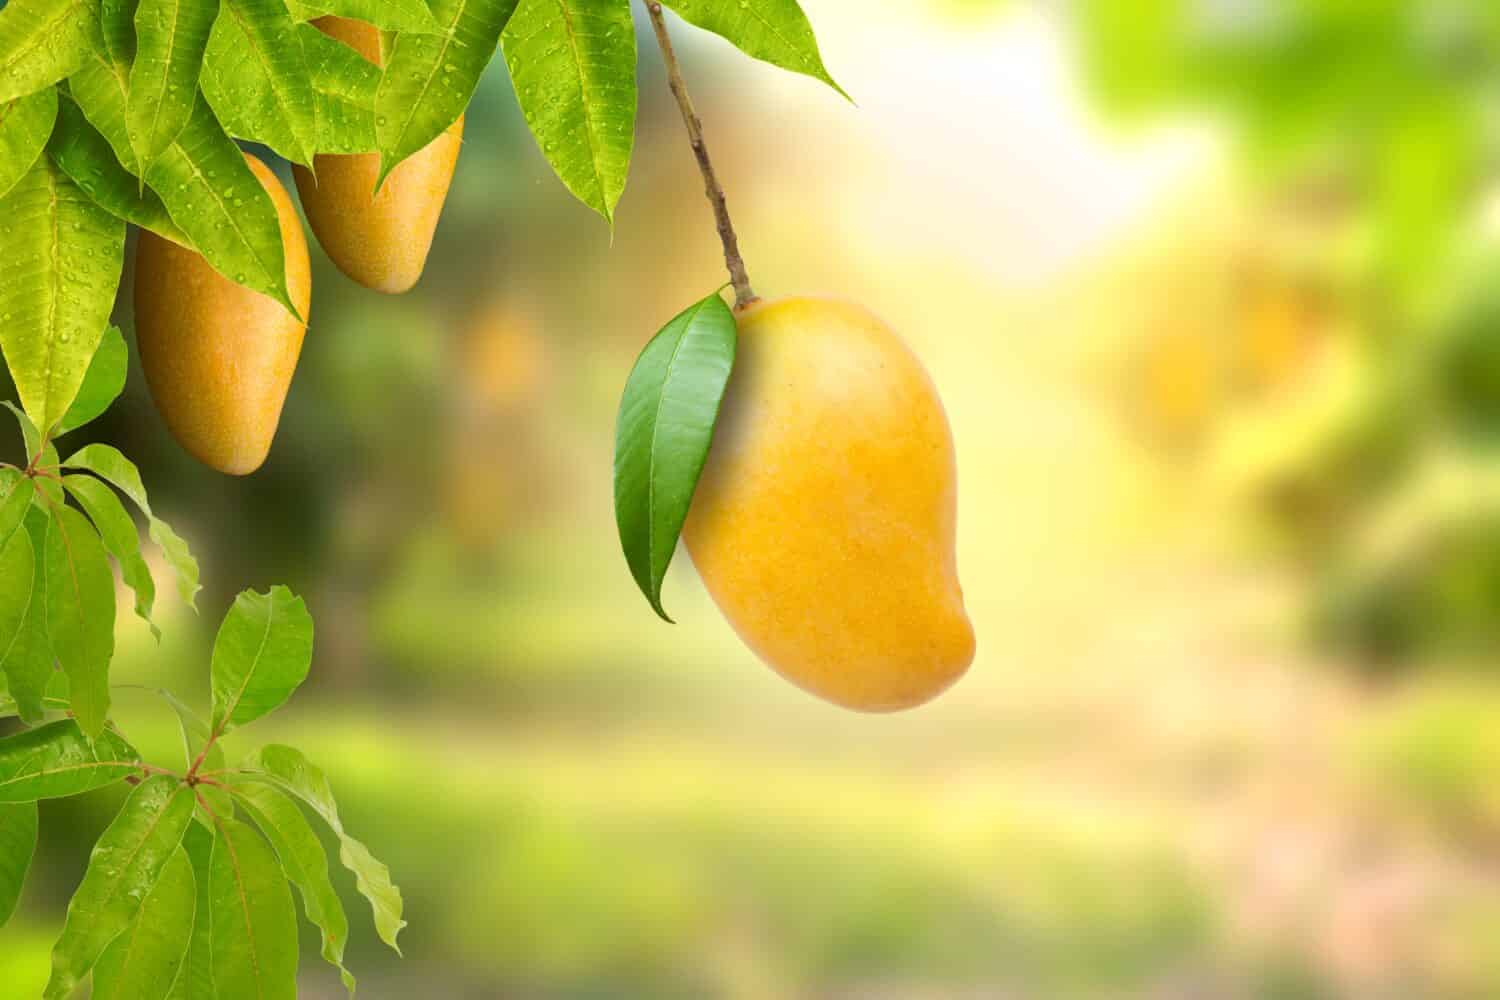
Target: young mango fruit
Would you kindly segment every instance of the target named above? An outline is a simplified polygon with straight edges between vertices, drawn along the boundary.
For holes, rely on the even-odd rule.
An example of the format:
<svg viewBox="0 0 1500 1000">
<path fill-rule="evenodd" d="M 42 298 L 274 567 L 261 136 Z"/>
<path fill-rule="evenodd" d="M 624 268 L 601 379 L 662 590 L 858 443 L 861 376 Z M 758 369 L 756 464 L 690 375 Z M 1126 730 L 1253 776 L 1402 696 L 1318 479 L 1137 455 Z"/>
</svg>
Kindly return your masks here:
<svg viewBox="0 0 1500 1000">
<path fill-rule="evenodd" d="M 156 407 L 175 438 L 192 456 L 222 473 L 245 476 L 259 468 L 267 457 L 302 348 L 311 296 L 310 260 L 304 233 L 288 192 L 264 163 L 247 154 L 246 161 L 276 206 L 282 235 L 288 294 L 304 319 L 299 319 L 274 300 L 237 284 L 219 274 L 197 253 L 142 230 L 137 248 L 134 298 L 137 341 L 142 367 Z"/>
<path fill-rule="evenodd" d="M 313 172 L 296 165 L 292 171 L 308 220 L 320 245 L 343 273 L 368 289 L 398 295 L 412 288 L 422 275 L 458 159 L 465 121 L 462 116 L 443 134 L 395 168 L 376 192 L 380 163 L 379 153 L 315 156 Z M 348 45 L 378 66 L 382 63 L 380 33 L 376 27 L 356 20 L 329 16 L 311 22 L 324 33 Z"/>
<path fill-rule="evenodd" d="M 683 530 L 687 549 L 710 594 L 738 634 L 757 655 L 793 683 L 836 704 L 862 711 L 887 712 L 918 706 L 945 690 L 967 670 L 976 650 L 956 569 L 956 465 L 952 434 L 934 384 L 916 357 L 882 321 L 858 305 L 812 298 L 792 298 L 753 305 L 740 314 L 738 355 L 709 456 Z"/>
</svg>

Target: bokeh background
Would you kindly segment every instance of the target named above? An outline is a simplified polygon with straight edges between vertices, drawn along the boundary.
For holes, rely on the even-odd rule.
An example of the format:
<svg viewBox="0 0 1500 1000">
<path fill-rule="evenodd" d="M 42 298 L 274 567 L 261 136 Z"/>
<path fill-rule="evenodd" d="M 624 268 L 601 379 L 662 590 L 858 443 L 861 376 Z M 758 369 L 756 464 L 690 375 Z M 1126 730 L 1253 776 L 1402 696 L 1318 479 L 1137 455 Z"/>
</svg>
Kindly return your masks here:
<svg viewBox="0 0 1500 1000">
<path fill-rule="evenodd" d="M 391 867 L 408 901 L 403 960 L 382 952 L 353 891 L 351 963 L 366 997 L 1482 997 L 1500 995 L 1500 470 L 1500 10 L 1489 0 L 806 1 L 832 71 L 859 103 L 752 62 L 673 21 L 758 290 L 851 296 L 884 315 L 920 353 L 946 398 L 961 461 L 959 561 L 980 650 L 970 675 L 936 704 L 899 717 L 857 717 L 818 703 L 782 682 L 741 647 L 681 558 L 666 591 L 679 626 L 660 624 L 634 589 L 613 535 L 610 483 L 614 406 L 636 352 L 663 322 L 724 279 L 714 229 L 648 32 L 642 35 L 641 126 L 632 178 L 613 233 L 566 195 L 534 148 L 497 63 L 469 112 L 465 151 L 425 280 L 410 296 L 388 300 L 351 285 L 317 252 L 312 327 L 271 462 L 250 480 L 227 480 L 190 462 L 163 431 L 139 378 L 95 433 L 139 460 L 157 506 L 194 544 L 206 571 L 200 618 L 163 596 L 163 643 L 122 614 L 116 677 L 204 698 L 211 629 L 239 588 L 286 582 L 308 598 L 319 628 L 313 677 L 290 707 L 232 740 L 293 739 L 329 772 L 350 824 Z M 0 938 L 0 994 L 37 993 L 65 903 L 118 794 L 102 792 L 44 808 L 42 844 L 20 913 Z M 170 711 L 149 693 L 122 690 L 118 715 L 136 743 L 169 759 L 177 739 Z M 307 933 L 303 996 L 341 994 Z"/>
</svg>

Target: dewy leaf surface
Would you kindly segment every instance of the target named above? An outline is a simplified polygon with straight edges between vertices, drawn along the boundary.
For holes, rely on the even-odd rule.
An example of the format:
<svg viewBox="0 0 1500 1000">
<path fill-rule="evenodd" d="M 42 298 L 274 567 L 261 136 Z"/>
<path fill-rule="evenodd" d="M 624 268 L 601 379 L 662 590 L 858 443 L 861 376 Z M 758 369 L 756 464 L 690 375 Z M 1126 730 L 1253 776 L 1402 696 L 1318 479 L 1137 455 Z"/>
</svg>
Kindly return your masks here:
<svg viewBox="0 0 1500 1000">
<path fill-rule="evenodd" d="M 107 552 L 114 557 L 124 582 L 135 593 L 135 610 L 138 616 L 151 625 L 154 634 L 160 635 L 151 618 L 155 597 L 155 585 L 149 569 L 141 554 L 139 535 L 135 523 L 111 488 L 93 476 L 73 475 L 64 477 L 63 485 L 83 509 L 96 528 Z"/>
<path fill-rule="evenodd" d="M 636 70 L 636 39 L 628 0 L 521 0 L 501 42 L 520 106 L 542 152 L 563 183 L 578 198 L 610 222 L 626 183 L 633 147 L 637 97 Z"/>
<path fill-rule="evenodd" d="M 41 509 L 32 506 L 25 512 L 24 531 L 30 540 L 33 556 L 33 579 L 24 622 L 18 632 L 4 640 L 0 648 L 0 663 L 21 718 L 31 725 L 38 724 L 42 718 L 48 685 L 55 674 L 54 661 L 46 631 L 44 551 L 48 519 Z"/>
<path fill-rule="evenodd" d="M 119 328 L 111 326 L 106 331 L 94 356 L 91 360 L 78 394 L 55 433 L 61 435 L 85 425 L 102 415 L 114 402 L 124 389 L 128 366 L 128 350 Z"/>
<path fill-rule="evenodd" d="M 87 119 L 108 141 L 119 163 L 134 176 L 142 173 L 129 135 L 127 116 L 131 62 L 128 58 L 113 58 L 106 47 L 96 45 L 90 49 L 81 66 L 67 81 L 66 90 L 77 103 Z M 130 25 L 128 37 L 132 53 L 134 40 L 133 25 Z"/>
<path fill-rule="evenodd" d="M 0 103 L 31 94 L 72 74 L 81 64 L 98 32 L 97 7 L 91 0 L 12 0 L 0 10 Z"/>
<path fill-rule="evenodd" d="M 244 783 L 235 786 L 234 794 L 275 849 L 287 878 L 299 888 L 308 920 L 322 931 L 322 957 L 339 970 L 343 983 L 352 996 L 355 991 L 355 979 L 342 963 L 349 932 L 347 916 L 329 878 L 328 861 L 321 842 L 297 803 L 273 785 Z"/>
<path fill-rule="evenodd" d="M 216 992 L 219 997 L 253 1000 L 296 1000 L 296 979 L 298 948 L 296 914 L 287 880 L 269 847 L 250 827 L 231 818 L 219 822 L 210 861 L 210 923 L 212 974 Z"/>
<path fill-rule="evenodd" d="M 48 528 L 45 551 L 47 630 L 53 652 L 69 680 L 73 715 L 86 733 L 96 737 L 103 731 L 110 705 L 108 673 L 114 649 L 115 602 L 114 577 L 98 532 L 82 514 L 70 507 L 59 505 L 53 512 Z"/>
<path fill-rule="evenodd" d="M 125 225 L 98 206 L 47 157 L 41 157 L 0 203 L 0 335 L 0 344 L 25 409 L 39 428 L 50 429 L 62 418 L 78 393 L 90 360 L 108 324 L 123 264 Z"/>
<path fill-rule="evenodd" d="M 308 65 L 296 25 L 280 0 L 222 0 L 222 7 L 209 39 L 202 79 L 203 94 L 226 131 L 240 138 L 261 142 L 285 158 L 310 165 L 317 146 L 317 122 Z"/>
<path fill-rule="evenodd" d="M 313 622 L 302 599 L 283 586 L 273 587 L 266 595 L 247 591 L 239 595 L 223 621 L 214 645 L 211 664 L 211 683 L 213 702 L 212 727 L 217 734 L 255 720 L 280 706 L 306 678 L 311 663 L 313 642 Z"/>
<path fill-rule="evenodd" d="M 318 132 L 318 153 L 349 154 L 374 152 L 377 147 L 375 131 L 375 98 L 382 76 L 380 69 L 351 48 L 307 24 L 300 24 L 298 32 L 311 73 L 316 105 Z"/>
<path fill-rule="evenodd" d="M 305 21 L 324 16 L 337 16 L 366 22 L 384 30 L 424 33 L 439 33 L 442 29 L 424 0 L 288 0 L 288 10 L 297 21 Z"/>
<path fill-rule="evenodd" d="M 4 925 L 14 913 L 36 845 L 38 824 L 37 808 L 34 802 L 0 804 L 0 928 Z"/>
<path fill-rule="evenodd" d="M 50 87 L 31 95 L 0 104 L 0 197 L 4 196 L 29 170 L 43 150 L 51 133 L 57 112 L 57 89 Z"/>
<path fill-rule="evenodd" d="M 784 69 L 810 76 L 825 83 L 847 99 L 848 95 L 832 78 L 824 64 L 812 26 L 797 0 L 662 0 L 665 4 L 691 24 L 719 35 L 750 56 Z"/>
<path fill-rule="evenodd" d="M 344 830 L 332 791 L 323 773 L 295 748 L 273 744 L 261 748 L 241 765 L 242 774 L 252 780 L 266 781 L 299 798 L 324 820 L 340 839 L 340 862 L 356 876 L 356 888 L 371 904 L 378 933 L 389 946 L 399 952 L 396 938 L 406 922 L 401 918 L 403 903 L 399 889 L 391 882 L 388 867 L 375 859 L 366 846 Z"/>
<path fill-rule="evenodd" d="M 131 142 L 141 164 L 150 164 L 169 147 L 192 115 L 209 34 L 219 10 L 219 0 L 140 0 L 135 19 L 136 53 L 128 84 L 127 123 Z"/>
<path fill-rule="evenodd" d="M 69 995 L 83 977 L 90 972 L 107 946 L 135 920 L 148 894 L 175 853 L 192 818 L 193 791 L 170 776 L 158 775 L 144 779 L 130 794 L 121 809 L 95 845 L 83 879 L 69 905 L 64 929 L 52 952 L 52 973 L 43 996 L 49 1000 L 59 1000 Z"/>
<path fill-rule="evenodd" d="M 123 493 L 147 516 L 150 536 L 160 549 L 176 573 L 179 592 L 185 603 L 194 608 L 199 584 L 199 568 L 187 545 L 168 524 L 154 515 L 138 470 L 134 464 L 115 448 L 101 444 L 91 444 L 79 450 L 61 464 L 65 467 L 89 471 L 113 485 Z"/>
<path fill-rule="evenodd" d="M 442 31 L 436 34 L 398 33 L 390 51 L 376 97 L 376 134 L 381 157 L 380 182 L 403 160 L 428 145 L 455 122 L 467 106 L 506 26 L 517 7 L 517 0 L 432 0 L 431 9 Z"/>
<path fill-rule="evenodd" d="M 58 720 L 0 740 L 0 802 L 20 802 L 76 795 L 117 781 L 139 768 L 139 757 L 132 747 L 110 729 L 91 743 L 73 720 Z"/>
<path fill-rule="evenodd" d="M 286 287 L 285 262 L 279 217 L 270 196 L 250 169 L 241 150 L 225 132 L 205 100 L 200 96 L 192 116 L 173 144 L 147 171 L 146 182 L 160 194 L 170 216 L 212 267 L 231 280 L 270 297 L 295 314 Z"/>
<path fill-rule="evenodd" d="M 77 103 L 71 97 L 64 97 L 60 105 L 57 126 L 48 147 L 48 153 L 59 168 L 66 174 L 98 205 L 111 214 L 183 245 L 188 243 L 187 238 L 172 221 L 158 195 L 127 170 L 106 138 L 86 117 Z M 70 422 L 74 415 L 71 409 L 59 434 L 80 425 Z"/>
<path fill-rule="evenodd" d="M 20 525 L 25 513 L 24 509 L 19 512 L 17 528 L 6 543 L 0 544 L 0 665 L 8 661 L 10 651 L 24 640 L 23 633 L 31 621 L 31 605 L 35 592 L 36 557 L 29 533 Z M 0 517 L 6 517 L 18 499 L 29 504 L 32 493 L 29 480 L 23 480 L 27 487 L 14 489 L 0 512 Z M 39 714 L 39 705 L 29 701 L 29 715 Z M 21 676 L 19 686 L 23 692 L 28 688 L 27 677 Z"/>
<path fill-rule="evenodd" d="M 735 358 L 738 333 L 733 314 L 717 292 L 675 317 L 646 346 L 627 380 L 617 421 L 614 481 L 617 525 L 622 546 L 635 581 L 659 615 L 670 622 L 661 604 L 661 586 L 673 555 L 712 441 L 719 410 Z"/>
<path fill-rule="evenodd" d="M 202 1000 L 216 997 L 212 976 L 211 936 L 210 867 L 214 838 L 213 833 L 198 824 L 189 824 L 181 846 L 189 858 L 195 878 L 196 898 L 195 914 L 184 961 L 168 995 L 169 1000 Z"/>
<path fill-rule="evenodd" d="M 197 896 L 193 869 L 185 850 L 179 845 L 171 854 L 145 899 L 134 922 L 108 945 L 95 967 L 90 1000 L 162 1000 L 177 977 L 184 961 L 194 919 Z"/>
</svg>

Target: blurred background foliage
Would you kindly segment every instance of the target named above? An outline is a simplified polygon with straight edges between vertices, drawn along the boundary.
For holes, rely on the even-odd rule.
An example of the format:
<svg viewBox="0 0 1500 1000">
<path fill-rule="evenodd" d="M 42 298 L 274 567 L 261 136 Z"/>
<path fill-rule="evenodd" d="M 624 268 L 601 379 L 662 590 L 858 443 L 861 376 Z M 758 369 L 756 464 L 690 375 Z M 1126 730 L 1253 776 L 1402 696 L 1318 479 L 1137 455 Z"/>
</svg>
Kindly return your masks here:
<svg viewBox="0 0 1500 1000">
<path fill-rule="evenodd" d="M 1500 107 L 1500 9 L 1487 0 L 936 0 L 907 4 L 806 0 L 830 65 L 860 109 L 679 28 L 680 42 L 757 284 L 764 293 L 822 292 L 863 300 L 902 330 L 934 373 L 953 420 L 961 464 L 960 563 L 981 646 L 972 674 L 936 705 L 892 719 L 848 716 L 788 688 L 739 646 L 682 560 L 667 585 L 682 626 L 662 626 L 639 599 L 615 545 L 609 488 L 614 406 L 636 351 L 666 318 L 722 280 L 717 240 L 657 62 L 643 39 L 641 137 L 614 236 L 565 195 L 531 145 L 502 70 L 491 69 L 470 112 L 464 154 L 426 278 L 412 295 L 386 300 L 350 285 L 317 252 L 312 327 L 271 463 L 249 480 L 226 480 L 191 463 L 163 431 L 139 378 L 95 433 L 139 460 L 157 505 L 196 544 L 206 572 L 202 620 L 162 599 L 163 644 L 122 615 L 118 677 L 204 697 L 208 626 L 241 588 L 285 581 L 308 598 L 319 628 L 310 687 L 276 724 L 328 770 L 353 825 L 390 864 L 409 899 L 404 961 L 356 933 L 351 961 L 367 997 L 1493 996 L 1500 991 L 1500 677 L 1500 199 L 1494 167 Z M 114 792 L 46 808 L 41 851 L 20 914 L 0 937 L 0 985 L 36 993 L 70 892 Z M 121 691 L 120 717 L 137 745 L 173 754 L 172 716 L 150 693 Z M 307 962 L 304 996 L 338 996 L 335 977 Z"/>
</svg>

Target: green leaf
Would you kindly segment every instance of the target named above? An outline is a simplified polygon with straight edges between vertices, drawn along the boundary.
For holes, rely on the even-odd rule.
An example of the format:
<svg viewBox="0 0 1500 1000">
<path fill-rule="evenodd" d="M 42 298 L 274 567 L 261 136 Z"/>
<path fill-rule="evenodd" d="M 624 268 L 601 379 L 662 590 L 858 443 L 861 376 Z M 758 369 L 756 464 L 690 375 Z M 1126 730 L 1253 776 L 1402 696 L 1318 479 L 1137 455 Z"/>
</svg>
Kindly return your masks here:
<svg viewBox="0 0 1500 1000">
<path fill-rule="evenodd" d="M 57 112 L 57 88 L 49 88 L 0 105 L 0 197 L 4 196 L 29 170 L 43 150 L 52 131 Z"/>
<path fill-rule="evenodd" d="M 199 773 L 224 771 L 226 765 L 222 745 L 217 741 L 210 743 L 211 731 L 207 723 L 193 710 L 169 691 L 162 689 L 160 693 L 177 714 L 184 749 L 185 767 L 191 768 L 202 751 L 203 760 Z M 214 785 L 198 785 L 198 793 L 216 815 L 231 816 L 234 812 L 232 797 L 225 789 Z M 201 811 L 198 816 L 201 821 L 207 819 Z"/>
<path fill-rule="evenodd" d="M 102 52 L 108 59 L 124 68 L 124 76 L 128 78 L 128 71 L 135 59 L 137 47 L 134 22 L 140 0 L 101 0 L 99 8 L 101 31 L 98 41 L 103 43 Z"/>
<path fill-rule="evenodd" d="M 56 674 L 52 652 L 46 631 L 45 600 L 45 570 L 43 556 L 49 519 L 40 508 L 33 506 L 25 513 L 25 531 L 33 552 L 33 572 L 32 585 L 22 625 L 12 636 L 0 635 L 0 662 L 21 719 L 34 726 L 42 720 L 48 686 Z"/>
<path fill-rule="evenodd" d="M 118 161 L 132 176 L 139 177 L 143 172 L 130 141 L 127 119 L 131 59 L 115 60 L 103 45 L 92 47 L 79 70 L 68 79 L 66 90 L 78 105 L 89 122 L 106 138 Z M 129 26 L 129 41 L 133 52 L 133 26 Z"/>
<path fill-rule="evenodd" d="M 159 639 L 160 633 L 151 618 L 155 595 L 155 585 L 149 569 L 141 555 L 139 535 L 135 523 L 111 488 L 92 476 L 73 475 L 64 477 L 63 483 L 92 521 L 106 549 L 119 566 L 122 578 L 135 594 L 135 612 L 150 625 L 153 633 Z"/>
<path fill-rule="evenodd" d="M 76 397 L 90 362 L 108 324 L 123 264 L 125 225 L 99 207 L 46 157 L 42 157 L 0 203 L 0 261 L 0 344 L 27 413 L 44 432 L 58 423 Z"/>
<path fill-rule="evenodd" d="M 154 515 L 138 470 L 134 464 L 115 448 L 101 444 L 91 444 L 76 452 L 61 464 L 65 467 L 89 471 L 113 485 L 122 492 L 147 516 L 150 536 L 162 551 L 176 574 L 179 592 L 185 603 L 196 610 L 196 595 L 199 590 L 199 568 L 187 545 L 168 524 Z"/>
<path fill-rule="evenodd" d="M 259 1000 L 295 1000 L 298 942 L 295 910 L 287 880 L 270 849 L 252 829 L 237 820 L 221 820 L 214 842 L 210 865 L 210 920 L 212 973 L 217 996 L 228 998 L 255 998 Z"/>
<path fill-rule="evenodd" d="M 286 288 L 285 262 L 279 217 L 271 198 L 250 169 L 241 150 L 223 130 L 206 101 L 199 97 L 192 116 L 172 146 L 147 170 L 146 182 L 160 194 L 170 216 L 212 267 L 235 282 L 270 297 L 296 314 Z"/>
<path fill-rule="evenodd" d="M 665 4 L 691 24 L 719 35 L 750 56 L 784 69 L 810 76 L 825 83 L 847 99 L 849 95 L 830 76 L 823 62 L 812 26 L 796 0 L 662 0 Z"/>
<path fill-rule="evenodd" d="M 28 640 L 23 635 L 31 620 L 31 607 L 36 588 L 36 558 L 29 533 L 22 529 L 14 532 L 7 543 L 0 547 L 0 664 L 7 664 L 12 650 Z M 29 495 L 17 489 L 7 499 L 6 508 L 0 508 L 0 516 L 5 516 L 12 502 L 19 497 L 24 499 Z M 28 701 L 29 715 L 35 716 L 41 713 L 33 701 Z M 25 692 L 29 686 L 27 676 L 20 677 L 19 688 Z"/>
<path fill-rule="evenodd" d="M 305 21 L 324 16 L 336 16 L 365 22 L 386 30 L 434 34 L 443 31 L 424 0 L 288 0 L 287 6 L 296 21 Z"/>
<path fill-rule="evenodd" d="M 209 39 L 202 80 L 203 93 L 224 128 L 234 136 L 263 143 L 288 160 L 310 165 L 317 146 L 317 122 L 308 65 L 295 23 L 280 0 L 223 0 L 221 11 Z"/>
<path fill-rule="evenodd" d="M 130 75 L 126 125 L 139 162 L 148 165 L 170 146 L 192 115 L 209 34 L 219 10 L 218 0 L 140 0 L 134 21 L 137 49 Z"/>
<path fill-rule="evenodd" d="M 636 42 L 628 0 L 522 0 L 503 37 L 504 54 L 524 116 L 542 152 L 566 187 L 579 199 L 609 221 L 626 185 L 633 145 L 636 110 Z"/>
<path fill-rule="evenodd" d="M 46 580 L 47 630 L 53 652 L 69 679 L 73 714 L 86 733 L 96 737 L 103 731 L 110 705 L 108 671 L 114 648 L 115 603 L 114 580 L 100 535 L 82 514 L 70 507 L 58 506 L 54 511 L 47 532 L 44 560 Z"/>
<path fill-rule="evenodd" d="M 36 457 L 41 444 L 41 435 L 35 424 L 25 412 L 9 401 L 0 401 L 0 405 L 9 410 L 14 415 L 21 430 L 25 453 L 28 461 Z"/>
<path fill-rule="evenodd" d="M 26 477 L 17 477 L 0 502 L 0 550 L 4 549 L 13 536 L 22 526 L 27 510 L 31 507 L 35 492 L 34 480 Z"/>
<path fill-rule="evenodd" d="M 91 742 L 74 721 L 70 719 L 49 723 L 0 740 L 0 802 L 21 802 L 72 796 L 110 784 L 139 769 L 139 756 L 131 746 L 110 729 Z"/>
<path fill-rule="evenodd" d="M 210 900 L 210 882 L 211 860 L 214 838 L 212 831 L 197 824 L 190 824 L 183 838 L 182 847 L 188 855 L 194 873 L 196 892 L 195 918 L 188 941 L 185 959 L 169 994 L 170 1000 L 203 1000 L 216 997 L 212 975 Z"/>
<path fill-rule="evenodd" d="M 315 96 L 318 128 L 318 152 L 334 154 L 368 153 L 376 150 L 375 123 L 375 96 L 382 77 L 381 70 L 357 52 L 314 27 L 304 24 L 297 28 L 310 69 Z"/>
<path fill-rule="evenodd" d="M 158 775 L 147 778 L 134 788 L 115 818 L 96 842 L 84 877 L 69 905 L 64 929 L 52 952 L 52 972 L 44 994 L 46 1000 L 59 1000 L 69 995 L 81 979 L 92 970 L 107 946 L 135 920 L 144 900 L 175 853 L 192 816 L 193 791 L 170 776 Z"/>
<path fill-rule="evenodd" d="M 12 0 L 0 10 L 0 103 L 34 93 L 72 74 L 81 64 L 98 30 L 96 6 L 88 0 Z"/>
<path fill-rule="evenodd" d="M 220 734 L 263 716 L 282 704 L 306 678 L 311 663 L 314 625 L 303 601 L 284 586 L 275 586 L 264 596 L 247 590 L 239 595 L 223 621 L 215 641 L 211 664 L 211 681 L 213 701 L 212 728 Z"/>
<path fill-rule="evenodd" d="M 57 435 L 67 433 L 87 424 L 102 415 L 120 395 L 124 388 L 128 365 L 128 352 L 123 336 L 117 327 L 112 326 L 107 329 L 87 370 L 78 394 L 56 431 Z"/>
<path fill-rule="evenodd" d="M 274 786 L 263 784 L 241 784 L 234 787 L 234 793 L 275 849 L 287 878 L 299 888 L 308 920 L 322 931 L 322 958 L 339 970 L 343 983 L 351 996 L 355 991 L 355 979 L 342 963 L 349 930 L 346 914 L 329 878 L 328 862 L 321 842 L 297 804 Z"/>
<path fill-rule="evenodd" d="M 643 350 L 626 384 L 617 421 L 614 478 L 616 518 L 621 544 L 636 582 L 660 617 L 671 622 L 661 604 L 661 589 L 707 457 L 724 392 L 734 364 L 737 342 L 735 317 L 716 291 L 670 321 Z"/>
<path fill-rule="evenodd" d="M 158 195 L 122 165 L 111 145 L 86 117 L 73 99 L 66 98 L 62 101 L 57 128 L 49 145 L 49 154 L 60 169 L 66 174 L 98 205 L 110 214 L 158 234 L 181 245 L 187 245 L 189 241 L 171 219 Z M 119 367 L 120 384 L 123 388 L 124 366 Z"/>
<path fill-rule="evenodd" d="M 164 1000 L 184 961 L 194 921 L 197 896 L 193 867 L 184 849 L 179 845 L 170 855 L 154 885 L 146 896 L 133 923 L 109 944 L 100 957 L 94 971 L 90 1000 Z"/>
<path fill-rule="evenodd" d="M 437 34 L 400 33 L 395 37 L 376 96 L 376 134 L 381 157 L 379 185 L 400 162 L 425 147 L 453 124 L 465 110 L 517 4 L 517 0 L 431 0 L 432 11 L 442 30 Z"/>
<path fill-rule="evenodd" d="M 388 868 L 373 857 L 365 845 L 344 831 L 332 791 L 323 773 L 295 748 L 272 744 L 261 748 L 241 765 L 244 777 L 269 782 L 299 798 L 324 820 L 340 839 L 340 862 L 355 875 L 357 889 L 371 904 L 377 931 L 384 942 L 399 953 L 397 936 L 406 923 L 401 917 L 403 903 L 399 889 L 391 882 Z"/>
<path fill-rule="evenodd" d="M 34 802 L 0 804 L 0 928 L 6 923 L 15 911 L 37 841 L 38 813 Z"/>
</svg>

